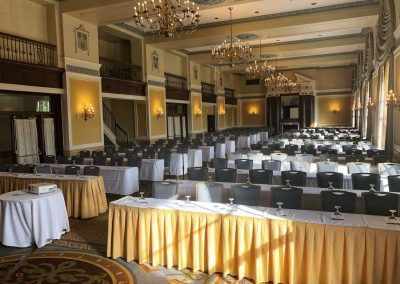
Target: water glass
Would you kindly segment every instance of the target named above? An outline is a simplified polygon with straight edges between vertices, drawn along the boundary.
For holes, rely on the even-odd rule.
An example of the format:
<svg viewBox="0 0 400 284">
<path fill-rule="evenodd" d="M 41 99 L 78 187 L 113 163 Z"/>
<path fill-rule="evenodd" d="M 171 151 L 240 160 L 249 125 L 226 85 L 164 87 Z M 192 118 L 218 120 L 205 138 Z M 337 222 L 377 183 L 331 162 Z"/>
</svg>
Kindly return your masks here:
<svg viewBox="0 0 400 284">
<path fill-rule="evenodd" d="M 329 186 L 328 189 L 333 190 L 334 190 L 333 182 L 328 182 Z"/>
<path fill-rule="evenodd" d="M 388 211 L 392 214 L 391 215 L 389 218 L 391 220 L 397 220 L 396 215 L 395 217 L 395 213 L 397 213 L 397 211 L 392 209 Z"/>
<path fill-rule="evenodd" d="M 340 217 L 342 216 L 341 211 L 340 213 L 341 206 L 334 206 L 335 210 L 336 210 L 334 214 L 335 216 Z"/>
<path fill-rule="evenodd" d="M 373 192 L 377 191 L 375 189 L 375 185 L 374 184 L 370 184 L 370 190 L 368 191 Z"/>
<path fill-rule="evenodd" d="M 276 203 L 278 207 L 277 210 L 276 215 L 279 216 L 283 216 L 283 210 L 282 208 L 283 202 L 278 202 Z"/>
</svg>

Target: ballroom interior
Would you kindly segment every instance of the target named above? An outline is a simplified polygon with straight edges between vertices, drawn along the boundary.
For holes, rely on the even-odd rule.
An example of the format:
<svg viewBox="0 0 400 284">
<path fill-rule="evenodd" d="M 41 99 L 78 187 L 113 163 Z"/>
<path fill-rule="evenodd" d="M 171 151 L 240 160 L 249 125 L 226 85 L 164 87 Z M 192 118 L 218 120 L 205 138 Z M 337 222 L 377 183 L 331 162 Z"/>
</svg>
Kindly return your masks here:
<svg viewBox="0 0 400 284">
<path fill-rule="evenodd" d="M 0 0 L 0 283 L 270 283 L 400 283 L 400 4 L 398 0 L 186 0 Z"/>
</svg>

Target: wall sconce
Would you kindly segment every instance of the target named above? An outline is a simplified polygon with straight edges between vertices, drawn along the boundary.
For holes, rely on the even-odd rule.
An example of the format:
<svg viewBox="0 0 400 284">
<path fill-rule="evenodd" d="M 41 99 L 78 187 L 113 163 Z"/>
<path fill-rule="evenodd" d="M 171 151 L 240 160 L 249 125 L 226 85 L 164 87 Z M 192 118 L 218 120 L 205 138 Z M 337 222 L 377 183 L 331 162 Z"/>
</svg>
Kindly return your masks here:
<svg viewBox="0 0 400 284">
<path fill-rule="evenodd" d="M 224 116 L 226 112 L 225 109 L 221 108 L 219 112 L 220 115 L 223 116 Z"/>
<path fill-rule="evenodd" d="M 252 109 L 254 110 L 252 110 L 248 113 L 252 116 L 257 116 L 257 114 L 256 110 Z"/>
<path fill-rule="evenodd" d="M 361 110 L 363 107 L 361 104 L 358 104 L 356 107 L 354 104 L 352 110 L 355 111 Z"/>
<path fill-rule="evenodd" d="M 84 119 L 84 121 L 88 121 L 86 120 L 93 118 L 95 115 L 95 113 L 93 105 L 89 104 L 85 104 L 87 105 L 84 105 L 80 114 L 80 117 Z"/>
<path fill-rule="evenodd" d="M 201 108 L 197 108 L 197 110 L 195 112 L 195 116 L 201 116 L 202 115 L 202 111 Z"/>
<path fill-rule="evenodd" d="M 156 117 L 157 119 L 161 119 L 163 117 L 164 113 L 164 111 L 162 107 L 159 107 L 156 111 Z"/>
<path fill-rule="evenodd" d="M 330 109 L 330 113 L 331 111 L 334 115 L 339 112 L 340 112 L 340 109 L 337 107 L 333 107 Z"/>
<path fill-rule="evenodd" d="M 397 109 L 395 110 L 400 110 L 400 98 L 392 91 L 394 90 L 390 90 L 386 97 L 386 102 L 388 107 L 393 108 Z"/>
<path fill-rule="evenodd" d="M 372 98 L 369 98 L 367 105 L 367 108 L 370 109 L 374 109 L 375 107 L 375 102 L 372 101 Z"/>
</svg>

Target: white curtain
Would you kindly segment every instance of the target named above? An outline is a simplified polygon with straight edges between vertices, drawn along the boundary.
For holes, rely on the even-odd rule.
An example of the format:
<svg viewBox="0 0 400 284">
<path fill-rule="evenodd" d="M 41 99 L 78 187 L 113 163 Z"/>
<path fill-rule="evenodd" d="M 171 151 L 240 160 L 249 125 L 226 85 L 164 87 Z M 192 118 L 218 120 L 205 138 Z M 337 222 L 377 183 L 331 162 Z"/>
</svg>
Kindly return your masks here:
<svg viewBox="0 0 400 284">
<path fill-rule="evenodd" d="M 15 131 L 15 139 L 16 143 L 15 148 L 15 152 L 17 156 L 17 162 L 20 164 L 39 163 L 38 138 L 36 121 L 36 117 L 32 119 L 14 119 Z"/>
<path fill-rule="evenodd" d="M 181 135 L 181 123 L 180 116 L 175 116 L 174 119 L 175 135 L 176 137 L 180 137 Z"/>
<path fill-rule="evenodd" d="M 173 117 L 169 116 L 167 120 L 168 128 L 168 138 L 173 138 L 174 136 L 174 121 Z"/>
<path fill-rule="evenodd" d="M 44 118 L 44 126 L 43 124 L 44 130 L 44 134 L 45 150 L 45 154 L 48 155 L 56 155 L 55 144 L 54 124 L 54 119 L 52 118 Z"/>
</svg>

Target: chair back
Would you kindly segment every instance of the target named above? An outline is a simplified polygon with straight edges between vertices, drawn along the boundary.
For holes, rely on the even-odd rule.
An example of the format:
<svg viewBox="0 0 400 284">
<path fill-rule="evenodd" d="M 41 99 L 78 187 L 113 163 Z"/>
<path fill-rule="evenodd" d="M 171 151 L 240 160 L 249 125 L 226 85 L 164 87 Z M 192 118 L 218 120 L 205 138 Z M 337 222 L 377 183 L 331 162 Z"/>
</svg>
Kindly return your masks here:
<svg viewBox="0 0 400 284">
<path fill-rule="evenodd" d="M 75 155 L 77 156 L 72 156 L 71 158 L 71 162 L 72 164 L 83 165 L 84 163 L 84 157 L 79 155 Z"/>
<path fill-rule="evenodd" d="M 372 184 L 373 186 L 374 184 L 374 188 L 376 191 L 380 191 L 380 176 L 379 174 L 365 173 L 355 173 L 351 175 L 352 179 L 352 185 L 353 189 L 358 190 L 370 190 Z"/>
<path fill-rule="evenodd" d="M 249 171 L 250 182 L 253 184 L 272 184 L 273 172 L 274 171 L 263 169 L 254 169 Z"/>
<path fill-rule="evenodd" d="M 235 204 L 238 204 L 250 206 L 258 206 L 259 204 L 259 199 L 261 188 L 261 187 L 256 185 L 242 184 L 238 184 L 236 185 L 232 185 L 231 189 L 232 191 Z"/>
<path fill-rule="evenodd" d="M 43 162 L 49 164 L 54 164 L 56 161 L 56 157 L 53 155 L 46 155 L 45 157 L 44 155 Z"/>
<path fill-rule="evenodd" d="M 78 175 L 80 172 L 80 168 L 79 166 L 75 166 L 71 165 L 73 166 L 66 166 L 65 169 L 65 174 L 68 175 Z"/>
<path fill-rule="evenodd" d="M 334 172 L 318 172 L 316 176 L 317 176 L 317 186 L 320 188 L 329 188 L 330 186 L 330 181 L 335 189 L 342 189 L 343 187 L 343 175 L 342 173 Z"/>
<path fill-rule="evenodd" d="M 338 162 L 338 156 L 334 154 L 321 154 L 320 157 L 320 161 L 322 162 L 329 161 L 334 162 Z"/>
<path fill-rule="evenodd" d="M 239 159 L 235 160 L 235 165 L 237 169 L 251 170 L 253 166 L 253 160 L 247 159 Z"/>
<path fill-rule="evenodd" d="M 347 163 L 348 171 L 349 174 L 358 173 L 370 173 L 370 170 L 371 166 L 369 163 L 355 162 L 350 162 L 352 163 Z"/>
<path fill-rule="evenodd" d="M 400 175 L 390 175 L 392 176 L 388 176 L 388 183 L 389 191 L 392 192 L 400 192 Z"/>
<path fill-rule="evenodd" d="M 154 182 L 153 185 L 153 197 L 159 199 L 174 199 L 172 200 L 178 199 L 177 188 L 177 184 L 173 182 L 162 181 L 160 182 Z"/>
<path fill-rule="evenodd" d="M 352 192 L 343 191 L 335 190 L 325 190 L 320 192 L 321 201 L 321 205 L 322 211 L 334 212 L 336 211 L 335 206 L 341 206 L 340 211 L 346 213 L 355 213 L 356 202 L 357 194 Z"/>
<path fill-rule="evenodd" d="M 364 204 L 365 214 L 371 215 L 390 216 L 391 214 L 388 210 L 396 210 L 398 217 L 399 207 L 399 195 L 395 193 L 379 192 L 366 192 L 362 194 Z"/>
<path fill-rule="evenodd" d="M 268 147 L 267 149 L 267 147 L 263 147 L 262 149 L 261 147 L 261 153 L 264 155 L 270 155 L 272 154 L 274 150 L 273 149 Z"/>
<path fill-rule="evenodd" d="M 215 180 L 218 182 L 229 182 L 234 183 L 236 182 L 237 170 L 235 169 L 226 168 L 218 169 L 219 168 L 215 169 Z"/>
<path fill-rule="evenodd" d="M 364 156 L 362 155 L 346 155 L 345 157 L 345 161 L 346 163 L 357 162 L 364 162 L 365 160 Z"/>
<path fill-rule="evenodd" d="M 107 157 L 104 155 L 97 154 L 93 155 L 93 165 L 95 165 L 106 166 L 107 164 Z"/>
<path fill-rule="evenodd" d="M 391 161 L 391 157 L 388 155 L 376 155 L 378 156 L 373 156 L 373 165 L 377 165 L 381 163 L 390 163 Z"/>
<path fill-rule="evenodd" d="M 317 162 L 317 172 L 337 172 L 338 170 L 338 163 L 336 162 L 331 162 L 326 161 L 322 162 Z"/>
<path fill-rule="evenodd" d="M 271 188 L 272 198 L 272 206 L 274 207 L 278 207 L 276 202 L 282 202 L 282 208 L 291 209 L 301 209 L 301 206 L 303 190 L 301 188 L 291 187 L 273 187 Z"/>
<path fill-rule="evenodd" d="M 70 160 L 68 156 L 64 155 L 60 155 L 59 157 L 58 155 L 56 159 L 58 164 L 70 164 Z"/>
<path fill-rule="evenodd" d="M 84 158 L 90 158 L 90 151 L 88 150 L 81 150 L 79 153 L 80 156 Z"/>
<path fill-rule="evenodd" d="M 296 160 L 303 161 L 310 163 L 310 164 L 313 163 L 314 159 L 314 156 L 310 154 L 296 154 L 295 156 Z"/>
<path fill-rule="evenodd" d="M 189 180 L 200 181 L 207 181 L 208 179 L 208 169 L 205 167 L 189 167 L 187 170 Z"/>
<path fill-rule="evenodd" d="M 227 168 L 227 159 L 221 158 L 215 158 L 211 160 L 211 167 L 217 169 Z"/>
<path fill-rule="evenodd" d="M 85 166 L 84 169 L 84 175 L 93 176 L 99 176 L 100 174 L 100 168 L 96 166 Z"/>
<path fill-rule="evenodd" d="M 287 154 L 283 153 L 272 153 L 271 156 L 271 160 L 281 161 L 281 162 L 286 160 L 288 156 Z"/>
<path fill-rule="evenodd" d="M 293 160 L 295 161 L 290 161 L 290 167 L 292 171 L 301 171 L 309 173 L 310 171 L 310 163 L 306 161 L 300 160 Z"/>
<path fill-rule="evenodd" d="M 285 185 L 287 184 L 287 180 L 290 180 L 290 184 L 291 186 L 295 186 L 304 187 L 306 184 L 306 180 L 307 176 L 306 172 L 298 171 L 283 171 L 281 172 L 282 184 Z"/>
<path fill-rule="evenodd" d="M 214 202 L 218 203 L 222 202 L 222 193 L 224 188 L 222 183 L 205 183 L 201 182 L 196 184 L 196 199 L 197 201 L 206 202 Z"/>
<path fill-rule="evenodd" d="M 0 164 L 0 172 L 8 172 L 9 170 L 9 165 L 5 164 Z"/>
<path fill-rule="evenodd" d="M 169 168 L 170 166 L 171 152 L 164 151 L 160 151 L 158 154 L 158 159 L 164 159 L 164 167 L 165 167 Z"/>
<path fill-rule="evenodd" d="M 267 160 L 263 160 L 262 163 L 262 168 L 267 170 L 276 171 L 281 171 L 281 161 L 273 160 L 271 161 Z"/>
<path fill-rule="evenodd" d="M 37 165 L 35 168 L 36 173 L 45 174 L 52 174 L 52 170 L 50 165 Z"/>
<path fill-rule="evenodd" d="M 123 159 L 125 159 L 121 156 L 112 156 L 111 161 L 111 166 L 116 166 L 114 165 L 121 166 L 123 165 Z"/>
<path fill-rule="evenodd" d="M 136 167 L 140 168 L 141 166 L 142 158 L 136 157 L 129 157 L 128 160 L 128 166 L 131 167 Z"/>
<path fill-rule="evenodd" d="M 96 156 L 104 156 L 104 151 L 98 150 L 94 150 L 96 151 L 92 151 L 92 157 L 94 158 Z"/>
</svg>

